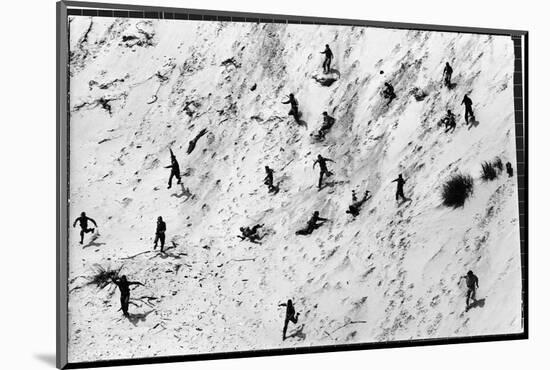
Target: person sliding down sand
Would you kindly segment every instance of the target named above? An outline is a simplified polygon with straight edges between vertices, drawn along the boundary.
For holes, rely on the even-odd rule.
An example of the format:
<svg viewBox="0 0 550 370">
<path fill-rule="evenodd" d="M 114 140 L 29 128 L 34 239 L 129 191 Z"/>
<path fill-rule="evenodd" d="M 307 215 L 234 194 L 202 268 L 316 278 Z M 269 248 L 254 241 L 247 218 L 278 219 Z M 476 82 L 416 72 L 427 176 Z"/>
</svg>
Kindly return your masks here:
<svg viewBox="0 0 550 370">
<path fill-rule="evenodd" d="M 243 241 L 247 239 L 251 242 L 254 243 L 259 243 L 259 240 L 261 240 L 261 236 L 258 233 L 258 229 L 262 228 L 265 225 L 261 224 L 257 224 L 251 228 L 249 227 L 240 227 L 239 230 L 240 230 L 242 235 L 238 235 L 239 238 Z"/>
<path fill-rule="evenodd" d="M 116 279 L 112 278 L 112 282 L 117 285 L 120 291 L 120 295 L 121 309 L 125 317 L 129 316 L 128 310 L 130 297 L 130 285 L 138 285 L 145 286 L 140 282 L 134 282 L 128 281 L 124 274 L 120 279 Z"/>
<path fill-rule="evenodd" d="M 352 203 L 349 207 L 346 213 L 350 214 L 355 217 L 359 215 L 361 207 L 366 201 L 370 192 L 366 190 L 362 199 L 358 200 L 355 192 L 353 189 L 352 194 Z"/>
<path fill-rule="evenodd" d="M 270 193 L 274 193 L 278 191 L 278 187 L 276 187 L 273 183 L 273 176 L 274 170 L 269 167 L 270 166 L 265 166 L 266 177 L 264 179 L 264 184 L 268 186 L 268 189 Z"/>
<path fill-rule="evenodd" d="M 178 180 L 178 184 L 181 184 L 181 179 L 179 165 L 177 160 L 171 149 L 170 148 L 171 161 L 171 165 L 164 167 L 169 169 L 170 167 L 171 171 L 168 183 L 168 189 L 170 189 L 172 185 L 172 180 L 174 176 Z"/>
<path fill-rule="evenodd" d="M 329 221 L 328 219 L 320 217 L 318 211 L 315 211 L 310 219 L 311 220 L 308 220 L 306 228 L 296 231 L 296 235 L 307 235 L 311 234 L 314 230 L 322 226 L 325 222 Z"/>
<path fill-rule="evenodd" d="M 279 304 L 279 307 L 285 307 L 286 305 L 286 313 L 284 322 L 283 333 L 283 342 L 286 338 L 286 334 L 288 326 L 289 321 L 294 322 L 292 323 L 297 324 L 299 315 L 301 314 L 297 313 L 296 313 L 292 302 L 290 298 L 285 305 L 285 303 Z"/>
<path fill-rule="evenodd" d="M 335 119 L 333 117 L 329 116 L 327 112 L 325 110 L 323 113 L 323 123 L 321 127 L 318 132 L 318 136 L 320 139 L 324 139 L 326 135 L 330 130 L 334 124 L 335 123 Z"/>
<path fill-rule="evenodd" d="M 80 235 L 80 244 L 83 244 L 83 240 L 85 232 L 86 233 L 92 233 L 96 230 L 93 228 L 88 228 L 88 221 L 91 221 L 97 229 L 97 223 L 91 218 L 87 217 L 85 212 L 82 212 L 80 216 L 76 219 L 75 220 L 73 224 L 73 229 L 76 225 L 78 221 L 79 223 L 81 228 Z"/>
<path fill-rule="evenodd" d="M 468 289 L 467 291 L 466 298 L 466 309 L 467 311 L 470 307 L 470 300 L 471 298 L 474 304 L 476 301 L 476 289 L 479 288 L 478 278 L 470 269 L 465 276 L 461 276 L 458 284 L 464 279 L 466 280 L 466 284 Z"/>
<path fill-rule="evenodd" d="M 326 162 L 335 162 L 331 159 L 323 157 L 319 154 L 317 158 L 314 162 L 313 167 L 314 168 L 317 163 L 319 163 L 320 169 L 320 174 L 318 184 L 318 188 L 321 189 L 322 187 L 322 183 L 323 177 L 325 174 L 328 178 L 334 174 L 328 170 Z"/>
<path fill-rule="evenodd" d="M 445 126 L 445 132 L 454 131 L 456 127 L 456 123 L 455 116 L 451 111 L 452 110 L 447 110 L 447 114 L 446 115 L 441 121 Z"/>
<path fill-rule="evenodd" d="M 388 99 L 387 105 L 389 105 L 396 97 L 396 95 L 394 91 L 394 87 L 390 84 L 391 83 L 385 82 L 385 88 L 382 93 L 385 98 Z"/>
</svg>

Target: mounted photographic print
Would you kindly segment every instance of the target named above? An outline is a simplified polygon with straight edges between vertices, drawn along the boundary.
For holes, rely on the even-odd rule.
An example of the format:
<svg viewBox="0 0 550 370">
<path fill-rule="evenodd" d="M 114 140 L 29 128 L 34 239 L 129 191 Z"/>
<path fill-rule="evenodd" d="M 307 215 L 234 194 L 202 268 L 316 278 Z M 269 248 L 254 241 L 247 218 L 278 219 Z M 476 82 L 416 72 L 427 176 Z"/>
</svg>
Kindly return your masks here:
<svg viewBox="0 0 550 370">
<path fill-rule="evenodd" d="M 526 150 L 527 140 L 527 32 L 498 30 L 105 4 L 60 2 L 58 12 L 58 367 L 66 368 L 440 344 L 527 338 Z"/>
</svg>

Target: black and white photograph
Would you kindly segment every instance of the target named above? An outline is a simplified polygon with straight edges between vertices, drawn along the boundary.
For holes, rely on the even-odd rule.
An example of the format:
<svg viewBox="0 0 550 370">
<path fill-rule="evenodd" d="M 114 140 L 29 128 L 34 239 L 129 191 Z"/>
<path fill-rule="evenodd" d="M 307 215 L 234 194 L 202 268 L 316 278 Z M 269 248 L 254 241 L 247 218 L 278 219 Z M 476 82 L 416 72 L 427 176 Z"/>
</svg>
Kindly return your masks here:
<svg viewBox="0 0 550 370">
<path fill-rule="evenodd" d="M 127 18 L 69 15 L 69 103 L 68 358 L 71 363 L 104 360 L 416 340 L 440 339 L 523 333 L 523 314 L 514 99 L 514 40 L 508 36 L 351 26 L 249 22 Z"/>
<path fill-rule="evenodd" d="M 546 122 L 550 27 L 543 3 L 464 0 L 458 3 L 429 0 L 379 2 L 290 0 L 263 2 L 248 0 L 118 0 L 114 3 L 89 0 L 31 0 L 6 3 L 3 22 L 2 95 L 2 261 L 2 369 L 136 368 L 146 370 L 357 370 L 514 370 L 544 368 L 550 330 L 546 221 L 550 202 L 547 192 L 550 126 Z"/>
</svg>

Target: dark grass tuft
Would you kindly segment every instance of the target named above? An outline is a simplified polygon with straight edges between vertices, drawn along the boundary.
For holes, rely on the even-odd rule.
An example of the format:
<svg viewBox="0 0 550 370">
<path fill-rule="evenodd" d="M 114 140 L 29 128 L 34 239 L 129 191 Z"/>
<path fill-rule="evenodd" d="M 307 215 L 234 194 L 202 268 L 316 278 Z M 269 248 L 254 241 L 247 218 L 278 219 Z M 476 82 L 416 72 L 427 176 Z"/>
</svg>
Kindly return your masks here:
<svg viewBox="0 0 550 370">
<path fill-rule="evenodd" d="M 474 183 L 473 179 L 470 175 L 456 174 L 450 177 L 443 186 L 442 193 L 443 204 L 446 206 L 456 208 L 463 206 L 467 198 L 473 194 L 473 189 Z"/>
<path fill-rule="evenodd" d="M 497 156 L 493 162 L 492 161 L 493 166 L 496 170 L 497 168 L 499 175 L 503 170 L 503 165 L 502 160 L 498 157 Z"/>
<path fill-rule="evenodd" d="M 482 173 L 481 178 L 485 181 L 491 181 L 497 178 L 503 170 L 503 164 L 500 158 L 498 157 L 491 162 L 486 161 L 482 163 Z"/>
<path fill-rule="evenodd" d="M 102 289 L 109 285 L 112 281 L 112 279 L 117 279 L 122 268 L 121 266 L 119 269 L 113 270 L 109 269 L 99 265 L 94 265 L 94 273 L 87 284 L 91 285 L 95 285 L 101 289 Z"/>
<path fill-rule="evenodd" d="M 485 181 L 491 181 L 497 178 L 497 173 L 495 168 L 492 164 L 492 163 L 487 162 L 483 162 L 482 165 L 482 173 L 481 178 Z"/>
</svg>

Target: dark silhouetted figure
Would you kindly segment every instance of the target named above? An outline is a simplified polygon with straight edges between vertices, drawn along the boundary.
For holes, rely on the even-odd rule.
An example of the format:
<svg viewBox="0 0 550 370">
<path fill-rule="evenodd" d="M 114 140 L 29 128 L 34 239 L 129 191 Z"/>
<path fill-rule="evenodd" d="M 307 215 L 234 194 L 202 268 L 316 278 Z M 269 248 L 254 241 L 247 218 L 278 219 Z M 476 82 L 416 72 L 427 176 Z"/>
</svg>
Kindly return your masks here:
<svg viewBox="0 0 550 370">
<path fill-rule="evenodd" d="M 194 149 L 198 140 L 207 133 L 207 131 L 206 129 L 202 129 L 196 136 L 195 138 L 190 141 L 189 142 L 188 148 L 187 150 L 187 154 L 190 154 Z"/>
<path fill-rule="evenodd" d="M 329 73 L 330 72 L 331 64 L 333 58 L 333 54 L 328 44 L 326 44 L 325 49 L 321 54 L 325 54 L 325 58 L 323 62 L 323 70 L 325 74 Z"/>
<path fill-rule="evenodd" d="M 161 216 L 159 216 L 157 220 L 157 224 L 156 229 L 154 243 L 154 249 L 158 248 L 157 247 L 158 242 L 160 241 L 160 251 L 163 252 L 163 249 L 165 244 L 165 240 L 166 224 L 163 220 Z"/>
<path fill-rule="evenodd" d="M 270 166 L 265 166 L 265 169 L 266 175 L 264 179 L 264 184 L 268 186 L 269 192 L 274 192 L 278 189 L 274 186 L 273 181 L 273 176 L 274 170 L 269 167 Z"/>
<path fill-rule="evenodd" d="M 352 204 L 347 208 L 349 209 L 345 212 L 355 217 L 359 215 L 362 205 L 367 201 L 370 191 L 366 190 L 361 200 L 358 200 L 355 191 L 352 191 Z"/>
<path fill-rule="evenodd" d="M 449 89 L 451 86 L 451 79 L 453 71 L 453 70 L 449 63 L 447 62 L 446 61 L 446 65 L 443 71 L 444 79 L 444 85 L 448 87 Z"/>
<path fill-rule="evenodd" d="M 145 285 L 139 282 L 134 282 L 128 281 L 125 274 L 118 279 L 112 279 L 113 283 L 117 285 L 120 291 L 120 295 L 121 309 L 125 317 L 129 316 L 128 310 L 130 297 L 130 285 L 140 285 L 144 286 Z"/>
<path fill-rule="evenodd" d="M 81 228 L 80 235 L 80 244 L 83 244 L 84 234 L 87 233 L 92 233 L 96 230 L 93 228 L 88 228 L 88 221 L 90 221 L 95 225 L 93 226 L 97 227 L 97 223 L 93 219 L 86 216 L 85 212 L 82 212 L 80 216 L 81 217 L 76 218 L 73 224 L 73 228 L 76 226 L 77 222 L 79 223 Z"/>
<path fill-rule="evenodd" d="M 286 311 L 283 330 L 283 342 L 286 338 L 286 334 L 288 326 L 288 324 L 290 321 L 295 324 L 297 324 L 299 315 L 301 314 L 297 313 L 296 313 L 292 302 L 290 298 L 285 305 L 285 303 L 279 304 L 280 307 L 285 307 L 286 305 Z"/>
<path fill-rule="evenodd" d="M 506 170 L 509 177 L 513 177 L 514 169 L 513 171 L 512 164 L 509 162 L 507 162 L 506 165 Z"/>
<path fill-rule="evenodd" d="M 320 174 L 318 184 L 318 188 L 321 189 L 322 185 L 323 176 L 326 175 L 328 178 L 334 174 L 328 170 L 327 167 L 327 162 L 334 162 L 334 161 L 328 158 L 323 157 L 319 154 L 317 158 L 314 162 L 313 167 L 314 168 L 317 163 L 319 163 L 320 169 Z"/>
<path fill-rule="evenodd" d="M 264 226 L 263 224 L 258 224 L 251 227 L 253 228 L 247 227 L 240 227 L 239 230 L 241 231 L 241 235 L 237 236 L 243 241 L 247 239 L 251 242 L 254 243 L 259 243 L 259 240 L 261 240 L 261 236 L 258 234 L 258 230 Z"/>
<path fill-rule="evenodd" d="M 406 181 L 402 176 L 402 174 L 399 174 L 398 178 L 392 181 L 393 182 L 397 182 L 396 199 L 397 201 L 401 197 L 403 201 L 406 201 L 408 199 L 404 196 L 403 187 L 406 182 Z"/>
<path fill-rule="evenodd" d="M 178 180 L 178 184 L 181 184 L 180 168 L 177 160 L 171 149 L 170 148 L 171 161 L 171 165 L 164 167 L 169 169 L 170 167 L 171 171 L 168 183 L 168 189 L 170 189 L 172 185 L 172 180 L 174 176 Z"/>
<path fill-rule="evenodd" d="M 461 105 L 464 104 L 465 106 L 465 120 L 468 125 L 469 121 L 469 116 L 470 118 L 471 116 L 472 120 L 475 120 L 474 111 L 473 113 L 472 104 L 473 104 L 471 99 L 465 94 L 463 99 L 461 103 Z"/>
<path fill-rule="evenodd" d="M 468 288 L 466 296 L 466 308 L 467 310 L 470 306 L 470 298 L 475 304 L 476 300 L 476 289 L 479 288 L 478 278 L 470 269 L 465 276 L 461 276 L 459 283 L 460 285 L 460 281 L 464 278 L 466 281 L 467 288 Z"/>
<path fill-rule="evenodd" d="M 102 97 L 97 100 L 97 101 L 100 106 L 105 110 L 108 111 L 109 115 L 112 115 L 112 107 L 109 102 L 113 99 L 107 99 L 103 97 Z"/>
<path fill-rule="evenodd" d="M 445 132 L 454 131 L 456 127 L 456 122 L 455 115 L 450 111 L 452 110 L 447 110 L 447 115 L 443 118 L 443 122 L 445 125 Z"/>
<path fill-rule="evenodd" d="M 293 94 L 291 92 L 287 101 L 282 102 L 282 104 L 290 104 L 291 108 L 288 114 L 288 115 L 293 116 L 296 122 L 299 122 L 299 116 L 298 103 Z"/>
<path fill-rule="evenodd" d="M 320 227 L 327 221 L 329 221 L 328 219 L 320 217 L 318 211 L 315 211 L 310 219 L 308 220 L 307 225 L 304 229 L 301 229 L 296 232 L 297 235 L 307 235 L 311 234 L 314 230 Z"/>
<path fill-rule="evenodd" d="M 333 117 L 329 116 L 327 112 L 325 110 L 323 113 L 323 123 L 318 133 L 319 138 L 324 139 L 327 132 L 331 129 L 335 122 L 335 120 Z"/>
<path fill-rule="evenodd" d="M 385 88 L 383 91 L 383 96 L 387 99 L 388 99 L 387 105 L 388 105 L 396 98 L 396 94 L 395 93 L 394 88 L 390 83 L 386 82 L 385 83 Z"/>
</svg>

